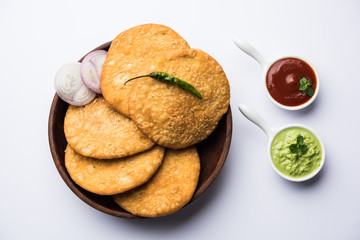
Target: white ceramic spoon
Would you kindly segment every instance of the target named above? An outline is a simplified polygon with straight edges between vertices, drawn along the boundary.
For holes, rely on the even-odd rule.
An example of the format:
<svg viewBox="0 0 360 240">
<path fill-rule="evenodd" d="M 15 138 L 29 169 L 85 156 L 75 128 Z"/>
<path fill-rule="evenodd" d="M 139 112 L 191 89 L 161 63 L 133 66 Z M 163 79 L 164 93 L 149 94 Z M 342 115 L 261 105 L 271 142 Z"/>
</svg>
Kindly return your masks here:
<svg viewBox="0 0 360 240">
<path fill-rule="evenodd" d="M 274 128 L 270 126 L 267 122 L 265 122 L 261 116 L 251 108 L 246 105 L 240 104 L 239 107 L 240 112 L 248 119 L 264 131 L 268 138 L 268 145 L 267 150 L 270 163 L 274 170 L 282 177 L 290 181 L 299 182 L 305 181 L 310 179 L 317 175 L 322 168 L 324 164 L 325 158 L 325 149 L 322 140 L 318 136 L 312 129 L 307 126 L 299 124 L 292 124 L 279 128 Z M 274 139 L 277 134 L 286 129 L 295 127 L 302 128 L 307 130 L 314 134 L 318 139 L 320 143 L 322 150 L 322 157 L 320 165 L 317 169 L 310 174 L 304 177 L 300 178 L 293 178 L 283 174 L 276 168 L 272 160 L 271 155 L 271 146 Z"/>
<path fill-rule="evenodd" d="M 288 110 L 299 110 L 304 108 L 308 106 L 314 101 L 317 96 L 319 92 L 320 86 L 320 80 L 317 72 L 313 66 L 313 65 L 308 62 L 310 61 L 304 60 L 304 59 L 297 56 L 287 56 L 278 58 L 272 61 L 269 61 L 265 58 L 264 58 L 262 54 L 254 48 L 251 44 L 244 40 L 241 40 L 237 38 L 233 38 L 233 41 L 237 47 L 256 60 L 260 65 L 263 69 L 263 80 L 265 89 L 268 96 L 273 103 L 279 107 Z M 280 60 L 287 58 L 296 58 L 301 60 L 309 64 L 309 65 L 313 70 L 315 74 L 317 82 L 317 85 L 313 96 L 308 101 L 303 104 L 296 106 L 288 106 L 281 104 L 274 99 L 269 92 L 266 85 L 266 80 L 267 74 L 272 65 L 276 62 Z"/>
</svg>

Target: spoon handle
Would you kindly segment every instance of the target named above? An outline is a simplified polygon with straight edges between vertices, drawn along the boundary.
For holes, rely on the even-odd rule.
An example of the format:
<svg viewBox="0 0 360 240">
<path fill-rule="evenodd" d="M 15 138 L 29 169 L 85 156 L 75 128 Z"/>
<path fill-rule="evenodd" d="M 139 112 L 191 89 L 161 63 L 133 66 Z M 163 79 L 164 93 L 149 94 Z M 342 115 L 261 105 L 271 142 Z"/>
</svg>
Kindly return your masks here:
<svg viewBox="0 0 360 240">
<path fill-rule="evenodd" d="M 253 109 L 246 105 L 242 104 L 241 103 L 238 107 L 240 111 L 245 117 L 263 130 L 270 140 L 274 135 L 275 131 L 275 130 L 256 112 Z"/>
<path fill-rule="evenodd" d="M 266 69 L 267 63 L 267 62 L 265 59 L 251 44 L 244 40 L 241 40 L 237 38 L 233 38 L 233 41 L 237 47 L 246 53 L 253 58 L 260 64 L 263 69 Z"/>
</svg>

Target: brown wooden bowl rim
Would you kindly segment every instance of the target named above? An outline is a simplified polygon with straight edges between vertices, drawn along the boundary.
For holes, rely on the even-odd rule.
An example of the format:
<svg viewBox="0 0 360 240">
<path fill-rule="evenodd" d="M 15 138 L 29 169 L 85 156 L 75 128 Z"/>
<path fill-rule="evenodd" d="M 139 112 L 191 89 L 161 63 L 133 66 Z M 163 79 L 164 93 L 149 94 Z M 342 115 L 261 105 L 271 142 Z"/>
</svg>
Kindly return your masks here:
<svg viewBox="0 0 360 240">
<path fill-rule="evenodd" d="M 76 183 L 70 178 L 65 170 L 61 166 L 61 162 L 65 160 L 59 158 L 59 153 L 57 152 L 54 139 L 55 139 L 54 128 L 54 119 L 56 106 L 61 102 L 65 102 L 55 93 L 52 103 L 49 116 L 48 129 L 48 134 L 50 150 L 53 158 L 54 163 L 60 175 L 66 184 L 72 191 L 76 195 L 83 201 L 92 207 L 102 212 L 118 217 L 135 219 L 140 217 L 127 212 L 121 212 L 117 211 L 107 208 L 102 205 L 95 202 L 78 189 Z M 201 187 L 197 187 L 192 198 L 187 205 L 191 203 L 204 193 L 207 188 L 211 185 L 218 175 L 224 164 L 227 158 L 230 147 L 232 135 L 232 118 L 231 107 L 229 106 L 227 113 L 222 117 L 226 117 L 225 140 L 219 157 L 216 166 L 211 174 L 204 182 Z M 109 48 L 111 41 L 110 41 L 94 49 L 90 52 L 97 50 L 101 50 Z M 79 60 L 80 63 L 86 55 Z"/>
</svg>

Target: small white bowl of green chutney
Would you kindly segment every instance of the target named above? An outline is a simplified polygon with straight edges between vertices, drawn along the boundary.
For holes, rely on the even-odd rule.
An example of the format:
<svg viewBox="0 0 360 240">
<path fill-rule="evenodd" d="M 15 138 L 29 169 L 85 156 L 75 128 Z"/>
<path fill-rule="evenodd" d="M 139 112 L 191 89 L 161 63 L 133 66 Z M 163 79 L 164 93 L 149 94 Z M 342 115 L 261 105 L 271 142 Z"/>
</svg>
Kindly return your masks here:
<svg viewBox="0 0 360 240">
<path fill-rule="evenodd" d="M 268 153 L 270 162 L 274 170 L 283 178 L 295 182 L 300 182 L 308 180 L 317 175 L 323 167 L 325 160 L 325 150 L 323 142 L 313 130 L 307 126 L 300 124 L 291 124 L 277 129 L 270 126 L 252 109 L 245 105 L 239 105 L 240 112 L 247 118 L 262 129 L 268 137 Z"/>
</svg>

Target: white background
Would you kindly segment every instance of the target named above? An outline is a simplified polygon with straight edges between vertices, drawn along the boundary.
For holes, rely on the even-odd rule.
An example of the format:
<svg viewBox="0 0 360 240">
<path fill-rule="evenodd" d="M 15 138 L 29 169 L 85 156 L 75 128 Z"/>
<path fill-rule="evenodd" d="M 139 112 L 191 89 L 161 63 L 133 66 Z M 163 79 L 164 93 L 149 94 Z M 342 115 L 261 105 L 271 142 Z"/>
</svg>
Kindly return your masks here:
<svg viewBox="0 0 360 240">
<path fill-rule="evenodd" d="M 154 1 L 77 1 L 73 0 L 51 1 L 30 1 L 0 0 L 0 112 L 1 116 L 0 133 L 0 239 L 235 239 L 360 239 L 360 165 L 359 150 L 360 28 L 360 1 L 355 0 L 339 1 L 225 1 Z M 150 22 L 168 25 L 185 38 L 192 47 L 206 51 L 221 63 L 231 83 L 231 105 L 233 112 L 233 139 L 227 162 L 216 180 L 203 196 L 186 208 L 171 216 L 149 220 L 128 220 L 107 215 L 88 206 L 70 191 L 57 172 L 49 150 L 47 131 L 49 110 L 54 93 L 53 82 L 54 76 L 59 67 L 65 63 L 76 61 L 93 48 L 113 39 L 120 32 L 136 25 Z M 241 115 L 237 108 L 238 103 L 244 103 L 254 108 L 272 125 L 276 127 L 292 123 L 308 124 L 320 135 L 326 147 L 327 154 L 325 166 L 318 177 L 306 183 L 291 183 L 279 177 L 270 166 L 266 151 L 267 140 L 264 133 Z M 321 79 L 321 91 L 315 102 L 306 110 L 291 112 L 278 108 L 267 98 L 261 77 L 262 69 L 255 61 L 235 47 L 231 40 L 235 36 L 246 39 L 269 59 L 284 55 L 298 55 L 310 60 L 318 71 Z"/>
</svg>

